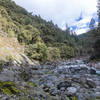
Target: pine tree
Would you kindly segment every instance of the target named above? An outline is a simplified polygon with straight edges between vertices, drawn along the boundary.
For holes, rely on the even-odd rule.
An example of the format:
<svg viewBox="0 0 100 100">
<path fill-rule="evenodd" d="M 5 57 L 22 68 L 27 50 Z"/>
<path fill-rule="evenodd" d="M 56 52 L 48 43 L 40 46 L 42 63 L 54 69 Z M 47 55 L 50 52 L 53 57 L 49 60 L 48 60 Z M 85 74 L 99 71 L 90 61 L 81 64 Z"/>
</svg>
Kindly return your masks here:
<svg viewBox="0 0 100 100">
<path fill-rule="evenodd" d="M 98 22 L 99 22 L 98 26 L 100 27 L 100 0 L 98 0 L 98 7 L 97 5 L 98 11 Z"/>
<path fill-rule="evenodd" d="M 97 5 L 98 9 L 98 26 L 97 30 L 94 30 L 94 36 L 96 37 L 93 37 L 94 41 L 95 41 L 93 46 L 94 50 L 93 55 L 92 53 L 91 59 L 100 59 L 100 0 L 98 0 L 98 7 Z M 93 31 L 92 30 L 92 32 L 93 32 Z"/>
</svg>

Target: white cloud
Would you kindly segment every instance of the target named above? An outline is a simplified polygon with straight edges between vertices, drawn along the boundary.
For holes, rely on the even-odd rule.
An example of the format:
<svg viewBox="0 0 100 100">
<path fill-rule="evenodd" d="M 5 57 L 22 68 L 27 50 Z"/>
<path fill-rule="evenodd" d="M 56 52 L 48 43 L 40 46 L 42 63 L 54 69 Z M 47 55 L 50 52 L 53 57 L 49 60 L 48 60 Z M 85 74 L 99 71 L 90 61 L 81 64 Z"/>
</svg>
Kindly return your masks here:
<svg viewBox="0 0 100 100">
<path fill-rule="evenodd" d="M 88 28 L 84 28 L 86 29 L 81 29 L 74 31 L 77 32 L 78 35 L 86 32 L 90 29 Z"/>
<path fill-rule="evenodd" d="M 98 18 L 96 13 L 95 13 L 91 16 L 83 16 L 81 20 L 80 21 L 76 21 L 71 27 L 77 34 L 81 34 L 87 32 L 89 29 L 89 25 L 92 17 L 93 18 L 95 19 L 95 27 L 97 27 L 98 23 Z"/>
<path fill-rule="evenodd" d="M 79 16 L 82 11 L 84 15 L 87 16 L 92 16 L 93 13 L 97 11 L 97 7 L 96 9 L 97 4 L 97 0 L 13 0 L 18 4 L 19 4 L 25 8 L 29 11 L 34 13 L 35 14 L 40 14 L 42 17 L 43 18 L 47 20 L 53 20 L 53 21 L 56 25 L 57 23 L 59 27 L 64 28 L 66 23 L 68 23 L 68 25 L 73 25 L 75 23 L 75 19 L 79 17 Z"/>
</svg>

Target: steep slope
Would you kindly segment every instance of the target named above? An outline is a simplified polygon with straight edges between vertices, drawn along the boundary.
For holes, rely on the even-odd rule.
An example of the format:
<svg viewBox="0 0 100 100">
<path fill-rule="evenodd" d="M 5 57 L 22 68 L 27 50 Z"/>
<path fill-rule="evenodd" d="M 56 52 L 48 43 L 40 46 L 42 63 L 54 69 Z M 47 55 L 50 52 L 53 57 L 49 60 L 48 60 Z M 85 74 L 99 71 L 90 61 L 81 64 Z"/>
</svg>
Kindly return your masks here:
<svg viewBox="0 0 100 100">
<path fill-rule="evenodd" d="M 21 54 L 25 53 L 24 52 L 23 48 L 20 46 L 16 38 L 10 38 L 6 36 L 4 36 L 6 35 L 1 32 L 0 35 L 0 58 L 2 59 L 6 59 L 7 56 L 11 56 L 16 59 L 20 59 L 21 61 L 22 57 L 21 59 Z"/>
<path fill-rule="evenodd" d="M 30 59 L 35 60 L 43 61 L 55 59 L 56 60 L 62 58 L 66 59 L 74 57 L 76 54 L 76 50 L 75 37 L 77 36 L 71 35 L 70 36 L 70 32 L 68 28 L 66 31 L 61 30 L 57 25 L 54 25 L 52 21 L 46 22 L 48 21 L 43 20 L 40 16 L 33 15 L 33 14 L 28 12 L 23 8 L 17 5 L 11 0 L 0 0 L 0 29 L 7 33 L 9 37 L 16 37 L 20 43 L 21 44 L 25 47 L 25 52 L 27 56 L 29 56 Z M 53 55 L 50 55 L 50 53 L 51 51 Z M 64 49 L 64 50 L 62 49 L 63 47 Z M 60 53 L 60 57 L 59 55 Z M 56 58 L 55 56 L 56 54 Z"/>
<path fill-rule="evenodd" d="M 31 64 L 35 65 L 33 64 L 39 64 L 36 62 L 33 63 L 24 53 L 24 47 L 20 45 L 17 39 L 15 38 L 9 38 L 6 33 L 0 30 L 0 62 L 2 60 L 7 61 L 11 60 L 9 61 L 13 60 L 11 61 L 16 61 L 16 65 L 17 63 L 20 64 L 26 61 L 27 63 Z"/>
</svg>

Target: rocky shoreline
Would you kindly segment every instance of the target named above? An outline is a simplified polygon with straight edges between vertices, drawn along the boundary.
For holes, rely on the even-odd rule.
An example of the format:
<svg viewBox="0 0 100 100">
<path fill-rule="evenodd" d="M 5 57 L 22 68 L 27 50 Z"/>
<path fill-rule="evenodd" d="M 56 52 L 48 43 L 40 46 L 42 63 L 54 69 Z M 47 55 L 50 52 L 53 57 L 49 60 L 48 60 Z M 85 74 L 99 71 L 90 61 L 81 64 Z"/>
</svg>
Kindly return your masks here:
<svg viewBox="0 0 100 100">
<path fill-rule="evenodd" d="M 100 100 L 100 63 L 96 64 L 94 65 L 96 66 L 91 66 L 90 64 L 86 63 L 82 60 L 78 60 L 75 59 L 64 62 L 60 62 L 56 64 L 52 63 L 46 63 L 43 65 L 34 66 L 26 64 L 23 64 L 19 66 L 15 65 L 16 64 L 9 63 L 4 64 L 4 68 L 2 70 L 0 74 L 0 84 L 3 83 L 0 86 L 0 91 L 1 89 L 0 96 L 1 100 Z M 12 90 L 12 86 L 17 89 L 13 90 Z M 9 90 L 5 92 L 5 88 Z M 15 84 L 13 86 L 11 83 Z M 11 92 L 9 95 L 9 91 Z M 2 85 L 4 84 L 6 84 L 7 85 Z M 9 83 L 10 82 L 11 82 L 10 84 Z"/>
</svg>

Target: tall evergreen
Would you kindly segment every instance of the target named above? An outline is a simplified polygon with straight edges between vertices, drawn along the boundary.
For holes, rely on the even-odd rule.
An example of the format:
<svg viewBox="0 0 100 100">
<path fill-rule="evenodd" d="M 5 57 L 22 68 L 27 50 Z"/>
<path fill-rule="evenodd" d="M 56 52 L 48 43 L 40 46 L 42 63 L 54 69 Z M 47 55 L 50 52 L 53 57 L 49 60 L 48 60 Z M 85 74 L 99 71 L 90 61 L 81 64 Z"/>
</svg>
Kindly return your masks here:
<svg viewBox="0 0 100 100">
<path fill-rule="evenodd" d="M 98 0 L 98 7 L 97 5 L 98 11 L 98 20 L 99 24 L 98 24 L 100 28 L 100 0 Z"/>
<path fill-rule="evenodd" d="M 98 0 L 98 7 L 97 5 L 98 9 L 98 26 L 97 30 L 94 31 L 94 38 L 93 36 L 95 43 L 94 41 L 93 49 L 94 47 L 94 51 L 91 58 L 94 59 L 100 60 L 100 0 Z M 92 41 L 93 41 L 93 40 L 92 39 Z"/>
</svg>

